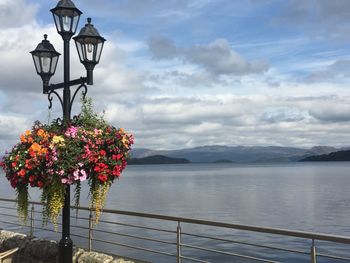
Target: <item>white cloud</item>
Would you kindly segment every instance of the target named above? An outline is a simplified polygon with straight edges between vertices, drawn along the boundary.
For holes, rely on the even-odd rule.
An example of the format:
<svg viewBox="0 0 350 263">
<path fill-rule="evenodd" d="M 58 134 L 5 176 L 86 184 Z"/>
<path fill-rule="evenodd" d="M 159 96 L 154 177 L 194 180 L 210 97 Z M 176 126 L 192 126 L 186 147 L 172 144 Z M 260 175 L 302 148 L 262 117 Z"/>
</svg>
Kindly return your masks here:
<svg viewBox="0 0 350 263">
<path fill-rule="evenodd" d="M 231 47 L 229 43 L 226 39 L 217 39 L 206 45 L 196 45 L 194 46 L 181 48 L 176 46 L 174 42 L 163 36 L 154 36 L 149 39 L 148 43 L 151 54 L 155 59 L 168 59 L 179 58 L 186 62 L 192 63 L 201 67 L 209 73 L 215 76 L 226 75 L 237 75 L 239 76 L 251 74 L 257 74 L 266 72 L 270 65 L 265 61 L 248 61 L 235 51 Z"/>
<path fill-rule="evenodd" d="M 33 20 L 35 16 L 38 9 L 38 5 L 30 4 L 23 0 L 0 0 L 0 29 L 20 27 L 24 25 Z"/>
</svg>

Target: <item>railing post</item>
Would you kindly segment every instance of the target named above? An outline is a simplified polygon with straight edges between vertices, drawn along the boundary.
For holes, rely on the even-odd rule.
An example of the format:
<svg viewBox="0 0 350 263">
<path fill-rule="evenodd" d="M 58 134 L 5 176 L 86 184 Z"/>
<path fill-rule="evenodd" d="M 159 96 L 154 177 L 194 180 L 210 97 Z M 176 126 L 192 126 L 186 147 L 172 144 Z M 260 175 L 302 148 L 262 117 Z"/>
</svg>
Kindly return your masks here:
<svg viewBox="0 0 350 263">
<path fill-rule="evenodd" d="M 32 204 L 30 216 L 30 237 L 33 237 L 34 231 L 34 204 Z"/>
<path fill-rule="evenodd" d="M 90 211 L 89 218 L 89 222 L 88 237 L 88 243 L 89 241 L 88 248 L 89 253 L 92 249 L 92 243 L 93 227 L 93 217 L 91 209 Z"/>
<path fill-rule="evenodd" d="M 181 228 L 180 221 L 178 221 L 177 232 L 177 263 L 181 263 Z"/>
<path fill-rule="evenodd" d="M 316 250 L 315 241 L 316 240 L 312 239 L 312 243 L 310 255 L 311 255 L 311 263 L 316 263 L 317 261 L 316 257 L 317 258 Z"/>
</svg>

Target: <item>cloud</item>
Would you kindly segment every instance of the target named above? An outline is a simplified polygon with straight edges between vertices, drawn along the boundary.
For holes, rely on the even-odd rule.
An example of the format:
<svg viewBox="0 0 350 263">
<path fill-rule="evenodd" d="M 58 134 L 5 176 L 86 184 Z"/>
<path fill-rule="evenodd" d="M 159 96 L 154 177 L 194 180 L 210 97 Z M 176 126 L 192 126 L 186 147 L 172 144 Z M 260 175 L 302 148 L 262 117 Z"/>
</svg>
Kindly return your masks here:
<svg viewBox="0 0 350 263">
<path fill-rule="evenodd" d="M 170 39 L 163 36 L 153 36 L 148 39 L 148 43 L 149 51 L 151 52 L 152 58 L 157 60 L 166 59 L 171 59 L 177 56 L 177 48 L 174 42 L 170 40 Z"/>
<path fill-rule="evenodd" d="M 327 142 L 331 145 L 343 145 L 345 140 L 350 139 L 350 135 L 344 133 L 350 126 L 349 117 L 341 119 L 340 116 L 350 116 L 349 111 L 343 104 L 349 97 L 342 98 L 337 96 L 319 97 L 298 97 L 290 98 L 282 96 L 260 96 L 250 95 L 240 96 L 226 93 L 218 95 L 176 96 L 165 96 L 148 98 L 139 104 L 122 103 L 117 106 L 108 107 L 105 114 L 112 121 L 126 127 L 134 133 L 136 138 L 136 147 L 143 147 L 163 149 L 173 149 L 203 145 L 217 144 L 222 145 L 266 145 L 299 146 L 309 147 Z M 325 109 L 333 108 L 331 110 L 321 110 L 323 104 Z"/>
<path fill-rule="evenodd" d="M 301 112 L 299 109 L 295 108 L 285 108 L 281 107 L 283 108 L 268 108 L 263 112 L 261 116 L 261 120 L 268 123 L 272 123 L 291 122 L 297 122 L 301 121 L 305 119 L 305 115 L 306 113 Z"/>
<path fill-rule="evenodd" d="M 206 71 L 211 73 L 215 75 L 237 75 L 241 76 L 243 75 L 264 73 L 268 70 L 269 66 L 266 61 L 255 61 L 249 62 L 240 55 L 236 51 L 232 50 L 227 40 L 225 39 L 218 39 L 213 42 L 207 45 L 197 46 L 191 47 L 185 51 L 185 60 L 192 63 L 202 66 Z"/>
<path fill-rule="evenodd" d="M 174 18 L 178 18 L 189 17 L 194 14 L 194 11 L 202 8 L 207 5 L 212 1 L 208 0 L 202 1 L 204 0 L 171 0 L 167 1 L 159 0 L 123 0 L 117 1 L 99 0 L 98 2 L 94 0 L 84 0 L 84 4 L 90 7 L 95 9 L 101 16 L 104 15 L 117 16 L 126 19 L 138 20 L 146 17 L 154 19 L 169 20 Z"/>
<path fill-rule="evenodd" d="M 269 68 L 269 64 L 265 61 L 248 61 L 241 56 L 240 54 L 233 50 L 226 39 L 217 39 L 206 45 L 198 45 L 182 48 L 177 47 L 173 41 L 163 36 L 153 36 L 148 41 L 149 50 L 153 58 L 157 60 L 178 58 L 185 62 L 200 66 L 202 68 L 207 72 L 215 76 L 224 75 L 230 75 L 241 76 L 251 74 L 260 74 L 266 72 Z"/>
<path fill-rule="evenodd" d="M 285 3 L 279 16 L 273 20 L 275 24 L 287 24 L 294 27 L 295 26 L 301 27 L 308 32 L 308 33 L 313 39 L 326 41 L 330 40 L 339 41 L 349 41 L 350 26 L 350 22 L 348 18 L 350 10 L 350 2 L 346 0 L 328 1 L 330 0 L 312 0 L 308 1 L 300 0 L 287 0 Z"/>
<path fill-rule="evenodd" d="M 313 83 L 322 82 L 331 82 L 329 83 L 340 81 L 345 81 L 349 80 L 350 76 L 350 60 L 344 59 L 340 59 L 335 61 L 321 70 L 319 70 L 312 72 L 306 76 L 305 81 Z"/>
<path fill-rule="evenodd" d="M 38 6 L 34 4 L 29 4 L 25 2 L 27 1 L 21 0 L 0 0 L 0 29 L 13 28 L 22 26 L 33 20 L 35 16 L 38 9 Z"/>
</svg>

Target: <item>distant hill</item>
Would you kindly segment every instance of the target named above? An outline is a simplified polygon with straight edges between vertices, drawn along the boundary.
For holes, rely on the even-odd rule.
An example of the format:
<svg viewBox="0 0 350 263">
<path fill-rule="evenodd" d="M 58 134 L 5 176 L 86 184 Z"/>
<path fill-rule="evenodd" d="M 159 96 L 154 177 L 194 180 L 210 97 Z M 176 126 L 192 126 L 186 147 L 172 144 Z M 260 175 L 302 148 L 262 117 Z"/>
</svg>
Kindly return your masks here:
<svg viewBox="0 0 350 263">
<path fill-rule="evenodd" d="M 233 161 L 229 160 L 221 159 L 223 160 L 217 160 L 213 162 L 215 163 L 233 163 Z"/>
<path fill-rule="evenodd" d="M 345 150 L 347 151 L 340 151 L 334 152 L 327 154 L 312 156 L 307 157 L 301 160 L 299 160 L 303 162 L 310 161 L 350 161 L 350 150 Z"/>
<path fill-rule="evenodd" d="M 176 150 L 163 150 L 139 149 L 133 149 L 131 154 L 133 158 L 142 158 L 157 155 L 161 155 L 173 158 L 184 158 L 195 163 L 211 163 L 223 160 L 231 161 L 237 163 L 248 163 L 281 162 L 295 162 L 310 156 L 330 153 L 341 149 L 325 146 L 318 146 L 308 149 L 293 147 L 287 147 L 269 146 L 265 147 L 261 146 L 220 146 L 215 145 L 211 146 L 204 146 L 192 148 Z"/>
<path fill-rule="evenodd" d="M 186 159 L 182 158 L 171 158 L 161 155 L 153 155 L 155 156 L 150 156 L 142 158 L 133 158 L 130 160 L 128 162 L 129 165 L 136 165 L 155 164 L 181 164 L 190 163 L 190 161 Z"/>
</svg>

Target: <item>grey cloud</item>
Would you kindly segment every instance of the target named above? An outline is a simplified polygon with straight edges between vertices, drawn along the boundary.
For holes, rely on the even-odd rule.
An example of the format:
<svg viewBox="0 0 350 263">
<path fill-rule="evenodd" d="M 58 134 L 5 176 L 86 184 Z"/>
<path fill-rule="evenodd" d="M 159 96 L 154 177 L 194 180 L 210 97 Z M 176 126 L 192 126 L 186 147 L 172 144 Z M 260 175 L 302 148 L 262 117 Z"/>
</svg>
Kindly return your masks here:
<svg viewBox="0 0 350 263">
<path fill-rule="evenodd" d="M 212 73 L 216 75 L 245 75 L 255 73 L 262 73 L 266 71 L 269 67 L 267 63 L 263 61 L 253 62 L 249 62 L 236 52 L 237 51 L 232 50 L 227 40 L 223 39 L 218 39 L 208 45 L 199 46 L 195 46 L 190 48 L 184 52 L 186 60 L 195 64 L 203 66 L 207 71 Z"/>
<path fill-rule="evenodd" d="M 344 78 L 346 78 L 346 79 L 350 77 L 350 60 L 341 59 L 336 61 L 327 67 L 323 70 L 312 72 L 312 73 L 308 75 L 303 79 L 307 82 L 335 82 L 336 80 L 340 80 Z"/>
<path fill-rule="evenodd" d="M 214 75 L 232 75 L 239 76 L 251 74 L 257 74 L 266 72 L 269 68 L 269 64 L 265 61 L 248 61 L 230 47 L 229 42 L 225 39 L 218 39 L 207 45 L 199 45 L 182 48 L 177 47 L 172 41 L 163 36 L 157 36 L 148 41 L 149 50 L 153 58 L 160 59 L 170 59 L 176 57 L 183 60 L 183 62 L 191 63 L 202 67 L 207 72 Z"/>
<path fill-rule="evenodd" d="M 156 59 L 169 59 L 174 58 L 177 54 L 177 48 L 174 42 L 172 41 L 168 38 L 161 36 L 153 36 L 148 39 L 148 45 L 153 58 Z"/>
<path fill-rule="evenodd" d="M 330 0 L 312 0 L 308 1 L 300 0 L 287 0 L 279 16 L 273 20 L 276 25 L 283 24 L 287 24 L 293 26 L 297 25 L 307 31 L 311 37 L 320 40 L 327 40 L 332 39 L 336 41 L 342 41 L 349 40 L 350 26 L 349 16 L 350 10 L 350 1 L 346 0 L 338 0 L 334 1 Z"/>
<path fill-rule="evenodd" d="M 330 107 L 324 106 L 326 107 L 315 108 L 310 110 L 310 115 L 318 120 L 322 122 L 331 123 L 335 123 L 350 122 L 350 107 L 346 106 Z"/>
<path fill-rule="evenodd" d="M 39 6 L 27 3 L 23 0 L 2 0 L 0 3 L 0 28 L 12 28 L 22 26 L 29 23 L 33 21 L 38 8 Z"/>
</svg>

